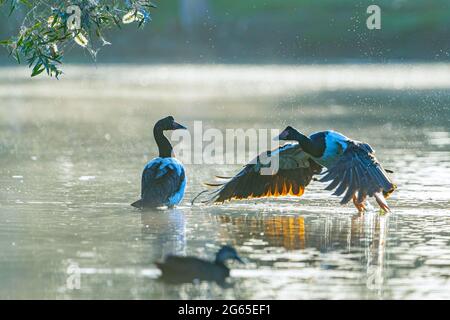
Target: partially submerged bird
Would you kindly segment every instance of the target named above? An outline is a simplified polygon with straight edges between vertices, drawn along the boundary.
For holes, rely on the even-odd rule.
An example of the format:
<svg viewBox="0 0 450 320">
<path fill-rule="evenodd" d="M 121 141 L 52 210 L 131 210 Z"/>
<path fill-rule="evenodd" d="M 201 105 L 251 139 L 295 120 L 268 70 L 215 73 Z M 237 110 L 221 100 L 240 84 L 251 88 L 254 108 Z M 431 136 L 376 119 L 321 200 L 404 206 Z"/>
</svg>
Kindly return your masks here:
<svg viewBox="0 0 450 320">
<path fill-rule="evenodd" d="M 141 198 L 130 205 L 139 208 L 147 208 L 165 206 L 172 207 L 180 203 L 184 195 L 186 184 L 186 176 L 183 164 L 174 158 L 172 146 L 169 141 L 164 135 L 164 131 L 183 129 L 187 128 L 176 122 L 171 115 L 158 121 L 155 125 L 153 131 L 154 137 L 159 150 L 159 157 L 155 158 L 146 164 L 142 173 L 141 188 Z"/>
<path fill-rule="evenodd" d="M 223 285 L 226 279 L 230 274 L 230 270 L 225 263 L 228 260 L 235 260 L 241 263 L 244 263 L 233 247 L 227 245 L 224 246 L 217 252 L 215 260 L 212 262 L 194 257 L 186 257 L 170 255 L 166 257 L 165 261 L 155 263 L 162 273 L 161 279 L 167 282 L 174 283 L 178 283 L 191 282 L 195 280 L 206 281 L 213 281 Z"/>
<path fill-rule="evenodd" d="M 389 207 L 385 199 L 397 188 L 375 157 L 374 151 L 368 144 L 353 140 L 337 132 L 331 130 L 319 132 L 306 136 L 289 125 L 278 137 L 279 140 L 296 141 L 280 147 L 278 149 L 260 154 L 254 162 L 246 165 L 238 174 L 225 183 L 219 184 L 206 184 L 212 186 L 218 186 L 219 188 L 209 193 L 210 199 L 204 202 L 222 203 L 228 200 L 292 195 L 299 196 L 303 195 L 305 187 L 310 183 L 314 175 L 322 174 L 320 182 L 331 182 L 325 189 L 330 191 L 335 189 L 333 195 L 342 196 L 341 204 L 347 204 L 351 199 L 360 213 L 366 209 L 365 202 L 367 197 L 374 197 L 382 210 L 389 211 Z M 278 155 L 279 169 L 276 173 L 269 175 L 264 175 L 261 170 L 268 167 L 268 161 L 263 162 L 259 159 L 263 156 L 270 158 Z M 322 173 L 323 166 L 327 170 Z"/>
</svg>

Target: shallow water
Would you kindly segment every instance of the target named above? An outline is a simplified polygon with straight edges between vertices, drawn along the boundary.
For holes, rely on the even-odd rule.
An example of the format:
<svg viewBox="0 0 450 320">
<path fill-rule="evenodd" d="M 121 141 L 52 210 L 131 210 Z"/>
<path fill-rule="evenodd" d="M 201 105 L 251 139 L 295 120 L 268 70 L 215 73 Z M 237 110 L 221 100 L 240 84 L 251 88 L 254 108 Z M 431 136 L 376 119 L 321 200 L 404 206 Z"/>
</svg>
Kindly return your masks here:
<svg viewBox="0 0 450 320">
<path fill-rule="evenodd" d="M 26 68 L 0 68 L 0 298 L 91 299 L 119 298 L 152 299 L 227 298 L 346 299 L 450 298 L 450 65 L 378 66 L 180 66 L 129 66 L 69 67 L 63 80 L 29 79 Z M 372 145 L 384 166 L 394 171 L 393 176 L 399 187 L 389 200 L 393 212 L 382 217 L 375 210 L 358 217 L 353 206 L 343 206 L 318 182 L 313 182 L 303 197 L 237 202 L 221 206 L 191 206 L 190 201 L 215 174 L 232 175 L 241 165 L 186 165 L 189 180 L 185 201 L 176 209 L 142 213 L 129 206 L 139 195 L 141 169 L 157 153 L 151 133 L 153 121 L 172 113 L 178 121 L 191 127 L 194 120 L 202 120 L 205 127 L 225 128 L 280 128 L 292 124 L 306 133 L 331 128 Z M 232 264 L 231 289 L 208 283 L 169 285 L 157 281 L 158 272 L 152 263 L 170 252 L 212 258 L 218 247 L 226 243 L 233 244 L 247 262 L 245 266 Z M 66 285 L 73 266 L 80 271 L 80 289 L 72 290 Z"/>
</svg>

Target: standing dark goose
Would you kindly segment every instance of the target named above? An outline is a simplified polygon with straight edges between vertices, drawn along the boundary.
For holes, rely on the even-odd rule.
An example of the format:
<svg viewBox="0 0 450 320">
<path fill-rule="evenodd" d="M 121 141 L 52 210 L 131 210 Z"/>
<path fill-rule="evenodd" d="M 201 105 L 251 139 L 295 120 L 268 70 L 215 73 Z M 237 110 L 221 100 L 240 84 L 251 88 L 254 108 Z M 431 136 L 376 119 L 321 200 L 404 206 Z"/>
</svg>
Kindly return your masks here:
<svg viewBox="0 0 450 320">
<path fill-rule="evenodd" d="M 230 274 L 230 270 L 225 263 L 228 260 L 235 260 L 243 264 L 243 262 L 233 247 L 227 245 L 224 246 L 217 252 L 215 260 L 211 262 L 194 257 L 186 257 L 170 255 L 166 257 L 164 261 L 155 263 L 162 273 L 161 280 L 172 283 L 180 283 L 191 282 L 195 280 L 208 281 L 213 281 L 223 285 L 226 279 Z"/>
<path fill-rule="evenodd" d="M 353 140 L 337 132 L 331 130 L 319 132 L 306 136 L 289 126 L 279 135 L 278 140 L 296 141 L 296 144 L 288 144 L 268 153 L 269 156 L 277 155 L 279 159 L 279 171 L 272 175 L 262 175 L 260 170 L 264 167 L 259 160 L 254 164 L 248 164 L 239 173 L 210 194 L 210 202 L 221 203 L 228 200 L 289 195 L 302 196 L 305 187 L 311 182 L 313 176 L 322 173 L 322 166 L 327 169 L 318 181 L 325 182 L 331 182 L 325 189 L 334 191 L 333 195 L 342 196 L 341 204 L 345 204 L 352 200 L 359 212 L 366 210 L 365 201 L 367 197 L 374 197 L 382 210 L 390 211 L 385 199 L 397 188 L 375 157 L 374 151 L 368 144 Z"/>
<path fill-rule="evenodd" d="M 148 208 L 164 206 L 172 207 L 180 203 L 184 195 L 186 184 L 186 178 L 183 164 L 173 157 L 173 148 L 169 141 L 164 135 L 164 131 L 183 129 L 187 128 L 176 122 L 171 115 L 158 121 L 155 125 L 153 131 L 154 137 L 159 150 L 159 157 L 155 158 L 146 164 L 142 173 L 141 188 L 141 199 L 131 204 L 133 206 L 137 208 Z"/>
</svg>

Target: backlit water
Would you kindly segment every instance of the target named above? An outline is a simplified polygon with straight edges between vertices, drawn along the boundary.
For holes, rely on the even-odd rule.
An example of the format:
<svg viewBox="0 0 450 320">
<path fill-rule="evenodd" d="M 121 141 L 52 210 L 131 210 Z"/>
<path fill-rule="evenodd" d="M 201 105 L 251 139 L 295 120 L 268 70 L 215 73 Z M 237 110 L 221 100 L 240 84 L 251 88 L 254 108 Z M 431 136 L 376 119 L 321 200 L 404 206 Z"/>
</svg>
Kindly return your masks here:
<svg viewBox="0 0 450 320">
<path fill-rule="evenodd" d="M 26 68 L 0 68 L 0 298 L 91 299 L 188 299 L 192 298 L 359 299 L 450 298 L 450 65 L 332 66 L 125 66 L 67 67 L 62 80 L 29 79 Z M 203 187 L 202 182 L 213 180 L 214 175 L 233 175 L 241 165 L 186 165 L 189 180 L 185 200 L 177 209 L 142 213 L 130 206 L 140 193 L 140 175 L 144 164 L 158 153 L 151 133 L 154 121 L 169 114 L 190 128 L 195 121 L 202 121 L 205 128 L 229 129 L 242 128 L 283 128 L 289 123 L 306 133 L 333 128 L 350 137 L 370 143 L 386 168 L 393 170 L 398 189 L 389 200 L 393 212 L 382 217 L 375 210 L 358 217 L 352 205 L 343 206 L 318 182 L 312 182 L 303 197 L 237 202 L 219 206 L 191 206 L 190 201 Z M 152 262 L 169 253 L 197 256 L 212 259 L 218 246 L 232 243 L 246 261 L 245 265 L 232 264 L 231 288 L 223 288 L 210 283 L 167 285 L 157 280 L 159 274 Z M 80 274 L 80 289 L 72 290 L 67 284 L 77 266 Z"/>
</svg>

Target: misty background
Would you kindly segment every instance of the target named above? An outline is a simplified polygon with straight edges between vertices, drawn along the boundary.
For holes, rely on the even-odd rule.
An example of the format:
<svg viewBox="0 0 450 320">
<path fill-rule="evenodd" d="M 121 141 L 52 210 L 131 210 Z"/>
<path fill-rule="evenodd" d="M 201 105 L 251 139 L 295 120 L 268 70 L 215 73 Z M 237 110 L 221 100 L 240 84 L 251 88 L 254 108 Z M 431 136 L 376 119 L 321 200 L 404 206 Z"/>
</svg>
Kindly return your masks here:
<svg viewBox="0 0 450 320">
<path fill-rule="evenodd" d="M 96 62 L 151 63 L 189 62 L 202 63 L 298 63 L 373 62 L 448 61 L 450 57 L 450 0 L 390 0 L 368 1 L 346 0 L 252 0 L 240 1 L 218 0 L 165 0 L 155 2 L 159 7 L 151 12 L 153 21 L 142 29 L 138 29 L 136 24 L 128 25 L 121 29 L 112 29 L 105 36 L 113 45 L 101 48 Z M 17 34 L 24 12 L 15 12 L 8 18 L 8 11 L 5 7 L 0 10 L 0 40 Z M 381 11 L 381 30 L 370 30 L 366 27 L 367 7 L 372 4 L 380 5 Z M 86 51 L 75 45 L 66 52 L 65 62 L 89 63 L 93 60 Z M 0 48 L 0 63 L 15 64 L 8 57 L 6 49 Z"/>
</svg>

